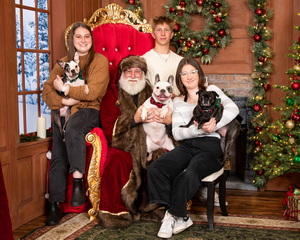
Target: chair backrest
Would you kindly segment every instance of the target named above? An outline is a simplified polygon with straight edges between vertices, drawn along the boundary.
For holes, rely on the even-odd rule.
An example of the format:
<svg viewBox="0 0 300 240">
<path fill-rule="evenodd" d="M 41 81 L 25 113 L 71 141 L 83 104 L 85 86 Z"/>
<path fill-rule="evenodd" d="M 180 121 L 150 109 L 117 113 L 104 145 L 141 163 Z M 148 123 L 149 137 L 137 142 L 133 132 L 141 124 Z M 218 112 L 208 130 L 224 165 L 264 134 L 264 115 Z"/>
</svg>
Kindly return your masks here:
<svg viewBox="0 0 300 240">
<path fill-rule="evenodd" d="M 154 40 L 151 34 L 152 30 L 150 25 L 146 21 L 142 22 L 132 11 L 125 9 L 118 5 L 113 3 L 108 5 L 104 8 L 97 9 L 89 20 L 84 19 L 85 23 L 90 26 L 93 32 L 94 44 L 95 51 L 105 55 L 109 62 L 110 80 L 107 92 L 101 103 L 100 115 L 102 124 L 102 128 L 110 143 L 115 121 L 120 114 L 118 106 L 115 104 L 118 98 L 116 85 L 119 78 L 118 67 L 120 60 L 130 55 L 142 55 L 154 47 Z M 72 25 L 67 28 L 65 36 L 66 46 L 67 42 L 68 34 L 72 26 Z"/>
</svg>

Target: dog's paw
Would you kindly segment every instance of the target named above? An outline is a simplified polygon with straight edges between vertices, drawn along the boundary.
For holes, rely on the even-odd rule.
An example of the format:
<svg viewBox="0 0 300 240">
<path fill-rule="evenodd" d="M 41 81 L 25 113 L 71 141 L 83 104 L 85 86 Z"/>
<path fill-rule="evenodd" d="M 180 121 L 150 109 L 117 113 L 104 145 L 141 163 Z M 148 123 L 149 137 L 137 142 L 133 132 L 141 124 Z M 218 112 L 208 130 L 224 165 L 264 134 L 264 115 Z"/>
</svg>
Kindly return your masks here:
<svg viewBox="0 0 300 240">
<path fill-rule="evenodd" d="M 145 121 L 147 117 L 147 110 L 144 108 L 143 107 L 141 117 L 143 121 Z"/>
</svg>

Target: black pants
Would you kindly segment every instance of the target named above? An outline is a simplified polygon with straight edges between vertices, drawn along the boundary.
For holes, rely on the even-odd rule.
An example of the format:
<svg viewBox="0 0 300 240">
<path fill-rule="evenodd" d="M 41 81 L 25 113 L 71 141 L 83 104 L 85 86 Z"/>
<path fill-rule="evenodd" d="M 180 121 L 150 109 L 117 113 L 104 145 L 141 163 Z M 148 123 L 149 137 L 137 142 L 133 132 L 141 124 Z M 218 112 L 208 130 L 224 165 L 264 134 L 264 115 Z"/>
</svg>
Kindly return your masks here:
<svg viewBox="0 0 300 240">
<path fill-rule="evenodd" d="M 197 191 L 201 184 L 201 179 L 223 168 L 219 161 L 222 156 L 222 152 L 219 139 L 215 137 L 201 137 L 185 140 L 183 141 L 182 145 L 165 154 L 155 161 L 151 163 L 147 170 L 148 176 L 148 197 L 150 203 L 154 203 L 163 204 L 169 206 L 169 212 L 178 217 L 185 217 L 187 214 L 187 203 Z"/>
<path fill-rule="evenodd" d="M 85 108 L 79 110 L 70 117 L 66 125 L 65 136 L 61 135 L 59 129 L 55 123 L 52 123 L 53 133 L 52 157 L 51 161 L 49 179 L 49 200 L 51 201 L 64 202 L 65 198 L 65 194 L 68 172 L 72 173 L 76 170 L 83 174 L 85 173 L 86 148 L 85 137 L 87 133 L 91 131 L 95 127 L 100 127 L 100 115 L 99 110 L 89 108 Z M 62 140 L 65 137 L 65 141 Z"/>
</svg>

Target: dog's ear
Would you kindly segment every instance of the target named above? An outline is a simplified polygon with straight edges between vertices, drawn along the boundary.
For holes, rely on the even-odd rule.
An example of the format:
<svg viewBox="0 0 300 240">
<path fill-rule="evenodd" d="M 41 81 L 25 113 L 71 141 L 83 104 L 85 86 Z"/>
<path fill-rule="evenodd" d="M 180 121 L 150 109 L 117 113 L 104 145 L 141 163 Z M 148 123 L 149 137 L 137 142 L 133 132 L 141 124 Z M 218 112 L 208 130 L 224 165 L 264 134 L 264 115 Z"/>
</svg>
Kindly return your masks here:
<svg viewBox="0 0 300 240">
<path fill-rule="evenodd" d="M 174 82 L 174 76 L 172 75 L 171 74 L 168 78 L 168 82 L 173 86 Z"/>
<path fill-rule="evenodd" d="M 212 92 L 216 98 L 219 97 L 218 93 L 214 91 L 212 91 Z"/>
<path fill-rule="evenodd" d="M 156 74 L 155 76 L 155 80 L 154 85 L 158 82 L 160 81 L 160 79 L 159 74 Z"/>
<path fill-rule="evenodd" d="M 66 63 L 60 60 L 57 60 L 57 62 L 62 69 L 64 69 L 65 64 Z"/>
<path fill-rule="evenodd" d="M 202 89 L 197 92 L 195 93 L 198 94 L 199 96 L 204 92 L 206 91 Z"/>
<path fill-rule="evenodd" d="M 78 52 L 75 52 L 74 57 L 73 61 L 74 60 L 78 65 L 79 61 L 79 56 Z"/>
</svg>

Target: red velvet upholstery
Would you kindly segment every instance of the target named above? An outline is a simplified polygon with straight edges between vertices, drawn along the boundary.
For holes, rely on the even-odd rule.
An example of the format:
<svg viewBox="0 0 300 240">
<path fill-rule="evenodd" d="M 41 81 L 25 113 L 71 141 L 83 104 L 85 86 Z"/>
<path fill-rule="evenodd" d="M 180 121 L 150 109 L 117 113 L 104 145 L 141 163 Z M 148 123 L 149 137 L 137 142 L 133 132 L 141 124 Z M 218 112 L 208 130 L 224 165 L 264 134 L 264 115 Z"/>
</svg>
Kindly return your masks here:
<svg viewBox="0 0 300 240">
<path fill-rule="evenodd" d="M 120 114 L 119 109 L 115 104 L 118 97 L 116 86 L 119 76 L 118 71 L 118 67 L 120 60 L 129 55 L 142 55 L 154 46 L 154 39 L 150 33 L 143 33 L 138 31 L 129 25 L 108 23 L 99 26 L 93 30 L 94 44 L 95 51 L 100 53 L 106 56 L 110 65 L 110 83 L 106 94 L 101 103 L 101 113 L 100 113 L 103 130 L 110 143 L 111 141 L 112 133 L 115 121 Z"/>
<path fill-rule="evenodd" d="M 110 81 L 107 92 L 102 101 L 101 106 L 100 115 L 103 131 L 99 128 L 93 129 L 93 132 L 97 132 L 101 139 L 102 145 L 109 146 L 111 141 L 114 124 L 120 113 L 119 107 L 115 105 L 118 98 L 117 83 L 119 77 L 118 66 L 120 60 L 129 55 L 142 55 L 154 47 L 154 40 L 150 33 L 141 33 L 130 25 L 107 23 L 93 29 L 94 47 L 96 51 L 106 56 L 110 65 Z M 108 168 L 107 175 L 111 171 L 119 171 L 121 181 L 124 185 L 128 179 L 132 167 L 130 167 L 131 157 L 129 153 L 109 147 L 102 151 L 100 169 L 100 174 L 102 177 L 104 169 Z M 85 205 L 78 207 L 70 207 L 70 202 L 72 194 L 72 177 L 70 174 L 68 181 L 66 196 L 66 203 L 61 204 L 61 208 L 63 212 L 87 212 L 91 206 L 88 198 Z M 110 205 L 110 199 L 100 198 L 100 206 L 106 206 L 103 210 L 111 212 L 128 211 L 124 206 L 119 192 L 116 192 L 115 196 L 114 206 Z M 120 184 L 120 182 L 105 182 L 101 181 L 101 191 L 113 191 L 114 187 L 114 184 Z M 107 168 L 107 162 L 110 161 L 114 162 L 114 158 L 122 159 L 124 166 L 119 166 L 109 165 Z M 89 163 L 92 151 L 91 147 L 87 147 L 87 170 Z M 100 196 L 106 196 L 105 192 L 104 194 L 100 194 Z"/>
</svg>

